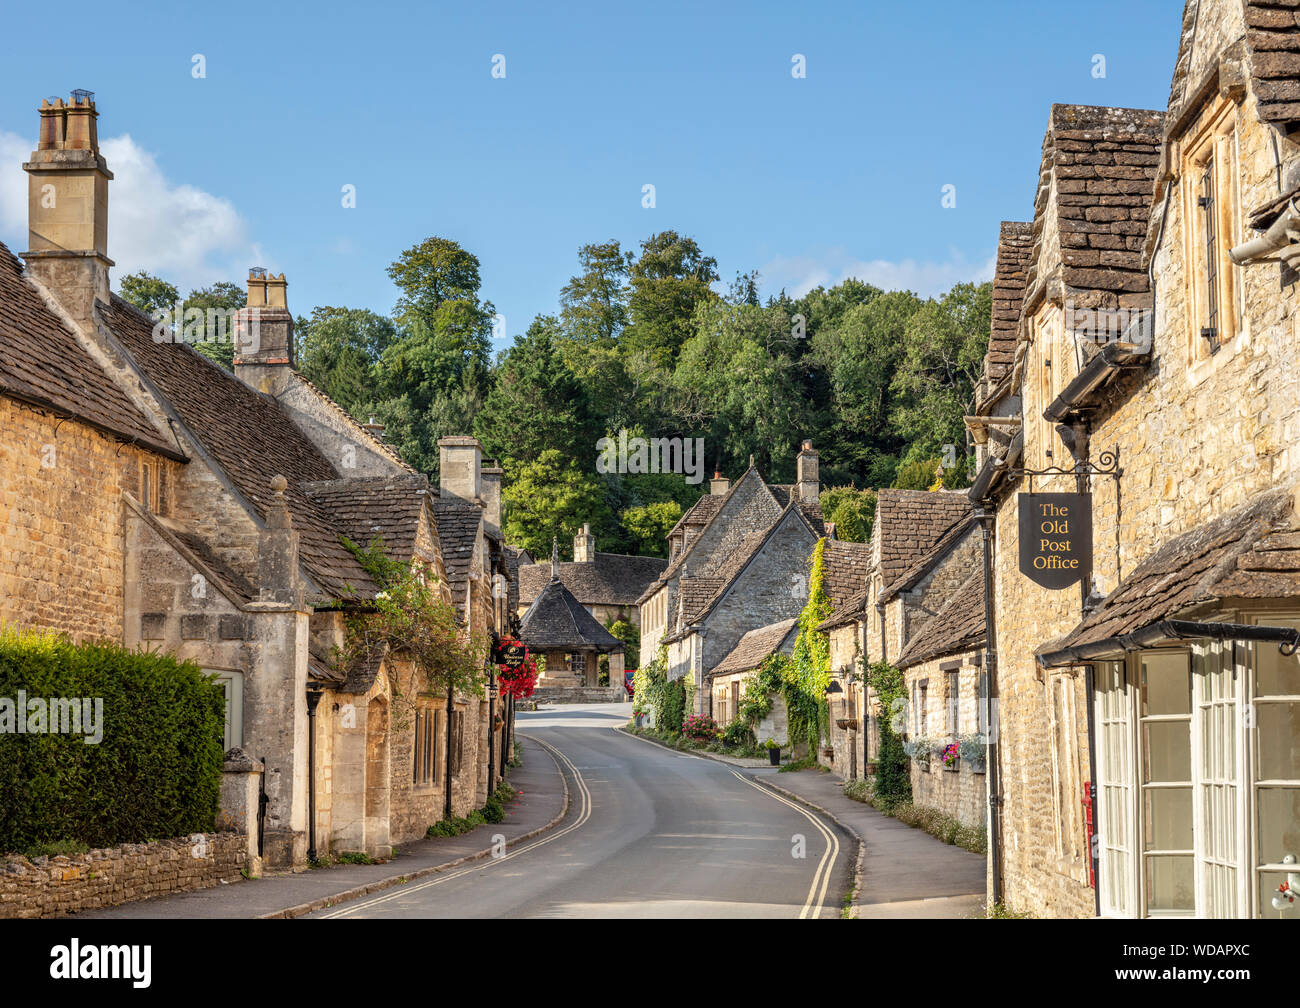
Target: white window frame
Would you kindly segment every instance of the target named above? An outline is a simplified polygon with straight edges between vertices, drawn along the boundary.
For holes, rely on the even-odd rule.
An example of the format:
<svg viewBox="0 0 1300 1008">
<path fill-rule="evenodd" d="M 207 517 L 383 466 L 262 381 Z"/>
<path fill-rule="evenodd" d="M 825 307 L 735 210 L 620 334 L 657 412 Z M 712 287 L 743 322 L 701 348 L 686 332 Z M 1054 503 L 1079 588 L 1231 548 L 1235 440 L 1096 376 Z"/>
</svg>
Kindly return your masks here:
<svg viewBox="0 0 1300 1008">
<path fill-rule="evenodd" d="M 1098 889 L 1101 896 L 1101 917 L 1131 918 L 1138 916 L 1141 897 L 1137 852 L 1136 812 L 1138 807 L 1136 778 L 1137 772 L 1136 690 L 1127 660 L 1098 662 L 1095 667 L 1095 722 L 1100 736 L 1097 757 L 1097 786 L 1094 798 L 1094 827 L 1098 833 Z M 1113 878 L 1118 861 L 1126 866 L 1126 884 L 1116 885 Z M 1117 688 L 1105 689 L 1100 679 L 1104 674 Z M 1106 744 L 1112 735 L 1119 744 L 1113 747 Z M 1122 815 L 1123 821 L 1116 823 L 1114 812 Z"/>
<path fill-rule="evenodd" d="M 1242 786 L 1246 794 L 1247 847 L 1249 871 L 1242 871 L 1249 881 L 1249 903 L 1251 917 L 1259 918 L 1265 910 L 1259 899 L 1260 879 L 1263 875 L 1296 870 L 1294 866 L 1287 866 L 1277 862 L 1264 862 L 1258 826 L 1258 791 L 1270 788 L 1300 788 L 1300 781 L 1284 778 L 1261 778 L 1259 763 L 1259 712 L 1261 700 L 1258 694 L 1256 656 L 1258 648 L 1278 646 L 1270 642 L 1257 642 L 1250 651 L 1250 659 L 1246 677 L 1249 703 L 1249 730 L 1241 734 L 1248 736 L 1248 752 L 1244 766 L 1250 779 Z M 1258 624 L 1300 626 L 1300 613 L 1289 612 L 1257 616 L 1251 621 Z M 1262 702 L 1266 704 L 1300 703 L 1300 694 L 1269 694 Z M 1292 919 L 1300 915 L 1292 911 Z M 1300 851 L 1295 851 L 1296 857 L 1300 859 Z"/>
<path fill-rule="evenodd" d="M 220 685 L 226 698 L 225 726 L 223 732 L 223 753 L 243 746 L 243 682 L 244 676 L 243 671 L 207 668 L 204 672 L 215 677 L 215 681 Z"/>
</svg>

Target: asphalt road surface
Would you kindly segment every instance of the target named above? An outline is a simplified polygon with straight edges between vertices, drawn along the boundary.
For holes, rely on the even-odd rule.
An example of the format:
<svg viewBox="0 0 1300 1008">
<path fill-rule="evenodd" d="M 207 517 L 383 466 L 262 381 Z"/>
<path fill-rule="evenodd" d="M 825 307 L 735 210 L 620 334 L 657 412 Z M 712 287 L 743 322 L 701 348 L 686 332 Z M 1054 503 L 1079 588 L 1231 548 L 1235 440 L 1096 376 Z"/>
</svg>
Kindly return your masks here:
<svg viewBox="0 0 1300 1008">
<path fill-rule="evenodd" d="M 567 817 L 552 830 L 494 858 L 323 910 L 310 916 L 326 918 L 644 918 L 837 918 L 850 881 L 856 847 L 847 835 L 823 817 L 753 782 L 744 772 L 714 760 L 678 753 L 615 730 L 630 717 L 630 704 L 562 706 L 518 716 L 518 732 L 535 739 L 566 772 L 572 799 Z"/>
</svg>

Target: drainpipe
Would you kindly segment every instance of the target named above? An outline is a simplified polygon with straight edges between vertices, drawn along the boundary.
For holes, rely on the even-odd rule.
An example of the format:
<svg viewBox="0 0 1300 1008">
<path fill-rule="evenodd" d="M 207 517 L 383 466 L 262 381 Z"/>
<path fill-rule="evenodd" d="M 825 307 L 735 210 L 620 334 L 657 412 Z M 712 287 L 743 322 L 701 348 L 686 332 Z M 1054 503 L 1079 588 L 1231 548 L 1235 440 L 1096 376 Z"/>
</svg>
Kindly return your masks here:
<svg viewBox="0 0 1300 1008">
<path fill-rule="evenodd" d="M 446 685 L 446 734 L 444 771 L 445 785 L 444 818 L 449 820 L 452 816 L 452 751 L 454 708 L 454 692 L 449 681 Z"/>
<path fill-rule="evenodd" d="M 309 686 L 306 695 L 309 721 L 309 805 L 308 839 L 309 843 L 307 855 L 310 864 L 317 861 L 316 838 L 316 792 L 315 787 L 316 779 L 315 762 L 316 712 L 324 691 L 315 686 Z"/>
<path fill-rule="evenodd" d="M 993 563 L 994 525 L 996 518 L 992 500 L 985 499 L 981 504 L 980 519 L 982 530 L 984 576 L 984 602 L 986 621 L 986 633 L 984 683 L 983 693 L 986 701 L 986 780 L 988 788 L 988 834 L 989 868 L 991 903 L 996 904 L 1002 902 L 1002 880 L 1000 858 L 1000 785 L 998 769 L 996 709 L 998 658 L 996 640 L 996 625 L 993 601 Z"/>
</svg>

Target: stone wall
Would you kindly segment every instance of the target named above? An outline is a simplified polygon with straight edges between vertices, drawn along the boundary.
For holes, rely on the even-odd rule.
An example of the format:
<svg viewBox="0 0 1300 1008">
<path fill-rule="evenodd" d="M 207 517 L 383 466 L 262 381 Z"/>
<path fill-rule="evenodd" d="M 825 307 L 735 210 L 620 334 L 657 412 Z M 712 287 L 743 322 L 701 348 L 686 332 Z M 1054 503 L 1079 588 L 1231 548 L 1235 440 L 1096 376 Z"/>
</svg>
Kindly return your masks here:
<svg viewBox="0 0 1300 1008">
<path fill-rule="evenodd" d="M 15 856 L 0 861 L 0 918 L 57 917 L 143 899 L 208 888 L 223 882 L 238 881 L 246 864 L 247 838 L 241 833 L 226 832 L 94 850 L 78 855 L 34 858 Z"/>
<path fill-rule="evenodd" d="M 76 642 L 99 638 L 122 640 L 123 575 L 123 489 L 134 491 L 140 459 L 154 460 L 172 479 L 177 464 L 122 445 L 73 420 L 45 416 L 0 397 L 0 587 L 0 626 L 45 627 L 69 634 Z"/>
<path fill-rule="evenodd" d="M 568 687 L 556 686 L 552 687 L 540 686 L 535 689 L 532 699 L 539 704 L 617 703 L 625 700 L 625 692 L 621 688 L 609 687 Z"/>
<path fill-rule="evenodd" d="M 932 660 L 905 669 L 905 680 L 910 701 L 914 683 L 928 682 L 926 733 L 931 738 L 956 741 L 949 724 L 950 705 L 955 701 L 957 717 L 956 736 L 975 733 L 979 731 L 978 706 L 982 652 L 977 651 Z M 940 758 L 932 756 L 927 769 L 923 763 L 911 761 L 911 780 L 914 804 L 942 810 L 966 825 L 978 826 L 983 823 L 987 804 L 986 775 L 964 760 L 959 759 L 954 769 L 946 767 Z M 947 694 L 948 674 L 951 670 L 957 673 L 958 694 L 954 699 Z M 908 733 L 915 733 L 916 722 L 909 708 L 906 721 Z"/>
</svg>

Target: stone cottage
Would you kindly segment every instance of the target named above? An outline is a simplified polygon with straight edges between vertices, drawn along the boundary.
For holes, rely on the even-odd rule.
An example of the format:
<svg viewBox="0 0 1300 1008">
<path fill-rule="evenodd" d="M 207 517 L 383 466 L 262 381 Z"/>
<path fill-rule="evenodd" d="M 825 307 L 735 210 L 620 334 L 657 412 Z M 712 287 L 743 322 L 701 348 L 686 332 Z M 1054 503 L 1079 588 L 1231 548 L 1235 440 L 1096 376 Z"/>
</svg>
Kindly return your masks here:
<svg viewBox="0 0 1300 1008">
<path fill-rule="evenodd" d="M 819 503 L 818 454 L 806 440 L 796 459 L 797 481 L 793 486 L 767 485 L 753 463 L 733 485 L 721 476 L 712 480 L 710 490 L 669 532 L 669 562 L 662 575 L 641 596 L 642 655 L 649 661 L 661 645 L 666 648 L 669 679 L 687 678 L 691 711 L 714 716 L 711 673 L 748 631 L 798 615 L 806 603 L 808 561 L 817 540 L 826 534 Z"/>
<path fill-rule="evenodd" d="M 624 678 L 624 643 L 609 632 L 577 599 L 562 580 L 558 555 L 558 543 L 554 543 L 550 579 L 526 611 L 520 623 L 520 638 L 532 654 L 544 656 L 544 669 L 539 669 L 538 688 L 552 687 L 591 688 L 598 686 L 598 661 L 603 656 L 608 656 L 610 688 L 618 698 L 625 699 Z"/>
<path fill-rule="evenodd" d="M 443 486 L 437 490 L 293 369 L 293 335 L 284 277 L 250 271 L 247 304 L 235 321 L 235 374 L 214 365 L 109 290 L 107 217 L 110 171 L 98 149 L 94 95 L 75 91 L 71 99 L 41 102 L 39 143 L 25 169 L 29 175 L 29 247 L 22 260 L 0 249 L 0 622 L 161 649 L 194 661 L 218 678 L 229 700 L 225 744 L 266 795 L 261 857 L 269 866 L 304 867 L 310 855 L 341 849 L 386 854 L 392 844 L 416 838 L 450 806 L 459 813 L 481 803 L 500 770 L 501 734 L 492 730 L 489 694 L 445 698 L 426 692 L 403 657 L 374 649 L 341 668 L 335 658 L 347 614 L 363 612 L 378 588 L 344 540 L 363 546 L 380 542 L 389 557 L 427 570 L 477 639 L 488 638 L 508 614 L 492 590 L 500 565 L 499 498 L 463 439 L 445 439 Z M 455 543 L 442 543 L 442 512 L 464 510 Z"/>
<path fill-rule="evenodd" d="M 944 606 L 949 592 L 960 584 L 962 566 L 970 561 L 973 510 L 965 494 L 951 491 L 913 491 L 888 488 L 878 491 L 877 510 L 862 572 L 854 563 L 852 579 L 833 600 L 831 615 L 817 628 L 829 635 L 831 671 L 840 692 L 843 715 L 855 723 L 847 730 L 832 719 L 830 742 L 835 755 L 826 762 L 842 778 L 861 776 L 878 755 L 880 712 L 863 679 L 863 667 L 886 660 L 897 664 L 900 655 L 917 631 Z"/>
<path fill-rule="evenodd" d="M 579 602 L 604 626 L 623 619 L 635 627 L 640 628 L 640 609 L 636 601 L 662 574 L 668 562 L 662 558 L 635 556 L 598 552 L 594 535 L 587 523 L 574 538 L 573 561 L 559 563 L 559 579 Z M 519 567 L 518 612 L 521 617 L 553 577 L 550 563 L 527 563 Z M 638 667 L 638 655 L 627 654 L 628 668 Z"/>
<path fill-rule="evenodd" d="M 1300 252 L 1299 25 L 1294 1 L 1193 0 L 1187 3 L 1169 103 L 1163 112 L 1054 106 L 1046 137 L 1013 360 L 985 384 L 973 424 L 990 432 L 973 492 L 994 531 L 993 679 L 999 730 L 989 777 L 997 799 L 989 895 L 1041 915 L 1276 917 L 1296 914 L 1277 894 L 1287 856 L 1300 856 L 1300 667 L 1291 653 L 1300 637 L 1300 521 L 1296 509 L 1300 466 L 1295 263 Z M 1031 490 L 1036 490 L 1088 493 L 1092 542 L 1077 583 L 1053 592 L 1021 573 L 1017 498 Z M 1000 452 L 991 432 L 1018 414 L 1019 428 Z"/>
</svg>

